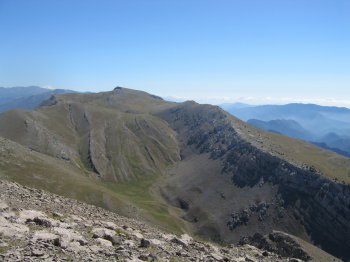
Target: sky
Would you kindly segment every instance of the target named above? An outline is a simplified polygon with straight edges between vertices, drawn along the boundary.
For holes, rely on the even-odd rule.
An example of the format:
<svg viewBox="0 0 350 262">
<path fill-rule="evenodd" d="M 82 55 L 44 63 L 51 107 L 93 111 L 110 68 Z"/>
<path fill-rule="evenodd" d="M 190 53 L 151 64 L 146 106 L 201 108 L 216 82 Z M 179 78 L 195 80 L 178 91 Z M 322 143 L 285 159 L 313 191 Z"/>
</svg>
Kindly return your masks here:
<svg viewBox="0 0 350 262">
<path fill-rule="evenodd" d="M 350 0 L 201 0 L 43 0 L 0 0 L 0 86 L 4 87 L 37 85 L 42 87 L 71 89 L 79 91 L 107 91 L 119 86 L 142 90 L 158 95 L 180 99 L 192 99 L 200 102 L 215 103 L 240 101 L 254 104 L 300 102 L 310 102 L 346 106 L 350 107 Z"/>
</svg>

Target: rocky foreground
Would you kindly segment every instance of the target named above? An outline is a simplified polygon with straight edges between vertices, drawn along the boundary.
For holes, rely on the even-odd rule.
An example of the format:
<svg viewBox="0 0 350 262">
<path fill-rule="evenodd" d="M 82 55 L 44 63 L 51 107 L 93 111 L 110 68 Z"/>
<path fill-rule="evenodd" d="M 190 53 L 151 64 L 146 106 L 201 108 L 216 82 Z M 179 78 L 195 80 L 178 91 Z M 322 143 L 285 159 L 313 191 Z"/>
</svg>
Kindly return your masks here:
<svg viewBox="0 0 350 262">
<path fill-rule="evenodd" d="M 272 252 L 261 250 L 250 245 L 232 246 L 223 247 L 197 241 L 186 235 L 177 236 L 163 232 L 143 222 L 123 217 L 100 208 L 82 203 L 43 191 L 22 186 L 16 183 L 0 180 L 0 261 L 174 261 L 257 261 L 303 261 L 299 259 L 283 257 Z"/>
</svg>

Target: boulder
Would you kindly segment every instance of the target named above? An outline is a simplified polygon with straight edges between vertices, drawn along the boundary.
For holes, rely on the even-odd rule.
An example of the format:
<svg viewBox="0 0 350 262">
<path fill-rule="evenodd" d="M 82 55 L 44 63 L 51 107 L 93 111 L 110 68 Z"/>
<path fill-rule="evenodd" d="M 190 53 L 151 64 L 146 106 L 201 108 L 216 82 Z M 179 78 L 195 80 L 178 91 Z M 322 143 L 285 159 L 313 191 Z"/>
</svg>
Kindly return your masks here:
<svg viewBox="0 0 350 262">
<path fill-rule="evenodd" d="M 102 221 L 101 220 L 100 225 L 106 228 L 111 230 L 115 230 L 119 228 L 115 223 L 111 222 L 108 222 Z"/>
<path fill-rule="evenodd" d="M 156 239 L 152 239 L 148 240 L 150 241 L 152 245 L 158 246 L 162 246 L 160 245 L 164 244 L 164 242 L 160 240 Z"/>
<path fill-rule="evenodd" d="M 112 247 L 112 243 L 109 241 L 101 238 L 97 238 L 96 241 L 100 246 L 107 247 Z"/>
<path fill-rule="evenodd" d="M 53 244 L 58 245 L 59 241 L 59 236 L 57 235 L 44 230 L 43 231 L 39 231 L 35 232 L 32 238 L 32 241 L 36 242 L 41 241 Z"/>
<path fill-rule="evenodd" d="M 179 238 L 177 237 L 173 237 L 171 240 L 171 242 L 181 245 L 184 247 L 188 247 L 189 244 L 193 241 L 192 237 L 188 236 L 190 235 L 184 234 Z"/>
<path fill-rule="evenodd" d="M 41 250 L 35 249 L 33 251 L 32 249 L 31 255 L 37 257 L 45 256 L 44 255 L 45 253 Z"/>
<path fill-rule="evenodd" d="M 4 202 L 0 200 L 0 212 L 8 212 L 9 210 L 9 206 Z"/>
<path fill-rule="evenodd" d="M 104 228 L 93 228 L 91 232 L 92 233 L 94 238 L 100 238 L 109 239 L 113 237 L 115 234 L 116 236 L 116 232 L 112 230 Z"/>
<path fill-rule="evenodd" d="M 33 222 L 38 225 L 47 227 L 58 226 L 59 224 L 59 222 L 55 220 L 50 218 L 44 213 L 39 211 L 31 210 L 23 210 L 22 212 L 21 210 L 18 216 L 18 220 L 16 220 L 20 223 L 26 223 Z"/>
<path fill-rule="evenodd" d="M 141 240 L 140 247 L 142 248 L 146 248 L 150 247 L 151 243 L 149 240 L 142 238 Z"/>
<path fill-rule="evenodd" d="M 132 232 L 131 235 L 132 235 L 139 239 L 143 239 L 144 237 L 141 233 L 137 232 Z"/>
<path fill-rule="evenodd" d="M 21 224 L 13 223 L 8 222 L 7 220 L 2 217 L 0 217 L 0 235 L 6 236 L 8 237 L 21 239 L 28 231 L 29 233 L 29 228 L 26 226 Z"/>
<path fill-rule="evenodd" d="M 221 254 L 217 253 L 211 253 L 210 256 L 217 261 L 225 261 L 223 256 Z"/>
</svg>

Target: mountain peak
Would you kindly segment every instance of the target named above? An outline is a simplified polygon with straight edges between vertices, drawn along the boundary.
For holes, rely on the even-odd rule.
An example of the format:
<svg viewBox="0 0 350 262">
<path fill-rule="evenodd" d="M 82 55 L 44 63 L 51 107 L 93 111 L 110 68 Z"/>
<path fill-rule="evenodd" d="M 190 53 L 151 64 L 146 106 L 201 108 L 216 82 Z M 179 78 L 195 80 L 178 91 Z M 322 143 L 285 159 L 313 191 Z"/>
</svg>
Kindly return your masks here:
<svg viewBox="0 0 350 262">
<path fill-rule="evenodd" d="M 62 94 L 53 96 L 47 106 L 31 111 L 18 111 L 10 110 L 0 115 L 0 149 L 0 173 L 18 182 L 47 190 L 103 207 L 121 214 L 144 219 L 174 232 L 189 232 L 214 241 L 236 244 L 242 236 L 250 236 L 256 233 L 266 235 L 275 230 L 297 235 L 306 240 L 312 240 L 329 252 L 348 258 L 350 226 L 347 219 L 350 214 L 349 162 L 347 158 L 298 140 L 260 130 L 231 116 L 218 107 L 190 102 L 178 103 L 168 102 L 146 92 L 123 88 L 107 92 Z M 344 202 L 338 201 L 340 195 Z"/>
</svg>

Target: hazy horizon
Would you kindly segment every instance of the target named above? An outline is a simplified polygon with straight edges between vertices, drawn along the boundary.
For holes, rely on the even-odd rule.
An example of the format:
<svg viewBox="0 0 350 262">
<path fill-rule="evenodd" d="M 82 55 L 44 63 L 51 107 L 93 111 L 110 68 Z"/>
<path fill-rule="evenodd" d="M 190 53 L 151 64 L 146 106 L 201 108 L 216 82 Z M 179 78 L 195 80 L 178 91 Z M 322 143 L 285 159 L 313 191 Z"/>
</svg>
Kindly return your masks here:
<svg viewBox="0 0 350 262">
<path fill-rule="evenodd" d="M 66 0 L 51 2 L 40 0 L 26 1 L 22 0 L 0 1 L 0 29 L 3 39 L 0 43 L 0 86 L 22 86 L 35 85 L 53 88 L 95 92 L 111 90 L 116 85 L 142 90 L 162 96 L 196 100 L 203 103 L 241 102 L 251 104 L 283 104 L 297 102 L 350 107 L 350 14 L 350 1 L 279 1 L 275 0 L 261 1 L 208 1 L 158 1 L 147 2 L 139 0 L 123 1 L 70 1 Z"/>
<path fill-rule="evenodd" d="M 151 93 L 162 97 L 162 98 L 166 100 L 177 102 L 183 102 L 188 100 L 192 100 L 202 104 L 209 104 L 218 105 L 240 103 L 253 106 L 264 105 L 284 105 L 292 103 L 310 104 L 314 104 L 323 106 L 327 106 L 346 107 L 350 109 L 350 100 L 340 100 L 333 98 L 314 98 L 280 97 L 262 97 L 246 96 L 248 97 L 230 96 L 223 97 L 217 96 L 176 96 L 160 94 L 156 93 Z M 45 88 L 49 90 L 54 90 L 55 88 L 51 86 L 45 86 L 40 88 Z M 108 90 L 101 90 L 95 92 L 102 92 L 111 91 L 114 87 Z M 73 90 L 71 91 L 86 92 L 90 91 L 83 91 Z M 34 85 L 27 85 L 26 87 L 36 86 Z M 1 88 L 14 88 L 12 87 L 0 87 Z"/>
</svg>

